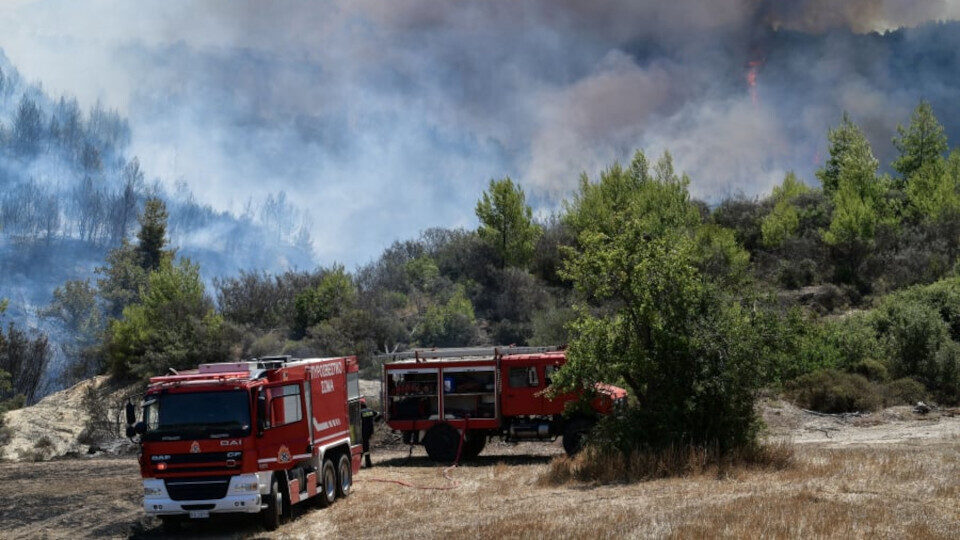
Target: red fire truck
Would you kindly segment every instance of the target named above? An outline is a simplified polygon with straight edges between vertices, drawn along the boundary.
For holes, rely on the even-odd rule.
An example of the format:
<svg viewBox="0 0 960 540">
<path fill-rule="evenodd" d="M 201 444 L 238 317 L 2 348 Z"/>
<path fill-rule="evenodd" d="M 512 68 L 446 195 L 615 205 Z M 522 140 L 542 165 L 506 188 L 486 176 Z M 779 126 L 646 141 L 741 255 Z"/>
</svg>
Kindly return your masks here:
<svg viewBox="0 0 960 540">
<path fill-rule="evenodd" d="M 461 460 L 474 458 L 482 451 L 488 438 L 497 435 L 508 441 L 535 440 L 554 440 L 561 435 L 565 451 L 572 455 L 580 449 L 585 434 L 594 424 L 598 415 L 607 414 L 626 399 L 626 390 L 608 385 L 599 385 L 589 408 L 578 413 L 564 413 L 569 402 L 579 400 L 581 396 L 575 392 L 547 398 L 544 391 L 550 386 L 553 373 L 566 362 L 565 352 L 554 347 L 500 347 L 494 348 L 426 349 L 384 355 L 382 394 L 385 419 L 391 429 L 402 432 L 404 443 L 413 444 L 422 443 L 431 459 L 442 462 L 454 461 L 459 451 Z"/>
<path fill-rule="evenodd" d="M 126 408 L 129 437 L 139 437 L 141 474 L 143 478 L 145 512 L 159 517 L 167 528 L 176 529 L 185 518 L 200 519 L 223 513 L 262 513 L 263 526 L 273 531 L 289 512 L 290 506 L 312 498 L 321 508 L 350 493 L 353 475 L 360 468 L 361 448 L 359 375 L 356 357 L 346 357 L 298 360 L 288 357 L 268 357 L 245 362 L 204 364 L 196 370 L 152 378 L 142 404 L 142 420 L 138 423 L 132 402 Z"/>
</svg>

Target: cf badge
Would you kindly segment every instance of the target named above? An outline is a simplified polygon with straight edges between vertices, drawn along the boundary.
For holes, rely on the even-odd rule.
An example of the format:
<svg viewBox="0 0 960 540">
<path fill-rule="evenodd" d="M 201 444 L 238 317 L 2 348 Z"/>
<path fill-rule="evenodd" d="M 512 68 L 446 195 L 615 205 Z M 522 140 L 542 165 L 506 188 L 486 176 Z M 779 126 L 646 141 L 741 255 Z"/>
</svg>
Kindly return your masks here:
<svg viewBox="0 0 960 540">
<path fill-rule="evenodd" d="M 198 441 L 193 441 L 190 447 L 190 452 L 193 453 L 200 453 L 200 446 Z"/>
</svg>

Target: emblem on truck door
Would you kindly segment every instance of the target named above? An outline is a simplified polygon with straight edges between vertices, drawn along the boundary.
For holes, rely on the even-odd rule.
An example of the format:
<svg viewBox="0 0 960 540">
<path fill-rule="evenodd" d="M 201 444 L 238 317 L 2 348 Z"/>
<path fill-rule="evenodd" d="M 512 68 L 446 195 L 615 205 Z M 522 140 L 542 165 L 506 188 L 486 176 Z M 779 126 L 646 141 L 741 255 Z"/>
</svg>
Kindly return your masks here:
<svg viewBox="0 0 960 540">
<path fill-rule="evenodd" d="M 280 463 L 288 463 L 291 459 L 291 455 L 289 450 L 286 445 L 282 445 L 278 450 L 277 461 Z"/>
<path fill-rule="evenodd" d="M 200 453 L 200 446 L 198 441 L 193 441 L 190 447 L 190 453 Z"/>
</svg>

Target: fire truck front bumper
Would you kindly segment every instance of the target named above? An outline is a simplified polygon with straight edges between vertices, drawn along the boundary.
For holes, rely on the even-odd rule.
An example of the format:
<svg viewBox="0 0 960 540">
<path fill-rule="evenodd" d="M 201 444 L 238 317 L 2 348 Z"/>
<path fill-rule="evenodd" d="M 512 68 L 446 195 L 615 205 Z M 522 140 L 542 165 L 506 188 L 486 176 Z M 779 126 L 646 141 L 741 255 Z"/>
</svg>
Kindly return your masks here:
<svg viewBox="0 0 960 540">
<path fill-rule="evenodd" d="M 218 498 L 183 500 L 183 496 L 172 498 L 164 479 L 143 479 L 144 495 L 143 506 L 146 513 L 157 516 L 172 515 L 185 515 L 200 518 L 214 514 L 235 513 L 260 513 L 262 503 L 261 486 L 257 474 L 246 474 L 231 477 L 225 496 Z"/>
</svg>

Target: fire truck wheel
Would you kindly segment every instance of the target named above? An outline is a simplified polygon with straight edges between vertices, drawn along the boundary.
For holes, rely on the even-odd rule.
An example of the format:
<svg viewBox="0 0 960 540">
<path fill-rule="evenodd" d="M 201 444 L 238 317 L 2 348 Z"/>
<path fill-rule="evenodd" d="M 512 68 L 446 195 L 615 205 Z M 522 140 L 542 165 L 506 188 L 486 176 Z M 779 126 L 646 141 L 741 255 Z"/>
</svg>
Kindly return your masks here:
<svg viewBox="0 0 960 540">
<path fill-rule="evenodd" d="M 440 423 L 430 428 L 424 436 L 423 443 L 427 453 L 431 460 L 443 463 L 452 463 L 456 458 L 460 440 L 460 436 L 458 431 L 450 425 L 446 423 Z"/>
<path fill-rule="evenodd" d="M 562 444 L 567 455 L 572 456 L 578 453 L 582 448 L 588 433 L 595 423 L 589 418 L 574 418 L 565 425 L 563 432 Z"/>
<path fill-rule="evenodd" d="M 352 488 L 352 466 L 350 457 L 346 454 L 341 454 L 338 462 L 337 471 L 338 486 L 337 491 L 337 495 L 340 497 L 348 497 Z"/>
<path fill-rule="evenodd" d="M 330 459 L 324 459 L 321 470 L 319 491 L 317 495 L 320 507 L 328 507 L 335 501 L 338 488 L 336 471 L 332 462 Z"/>
<path fill-rule="evenodd" d="M 485 446 L 487 436 L 483 433 L 469 432 L 468 430 L 463 443 L 463 448 L 461 452 L 461 459 L 466 460 L 471 460 L 477 458 Z"/>
<path fill-rule="evenodd" d="M 183 522 L 182 518 L 178 516 L 161 516 L 160 518 L 162 526 L 163 531 L 168 534 L 174 533 L 178 533 L 181 529 Z"/>
<path fill-rule="evenodd" d="M 264 528 L 269 531 L 275 530 L 279 527 L 284 510 L 284 499 L 280 487 L 279 481 L 275 476 L 271 483 L 270 493 L 265 496 L 266 507 L 262 511 L 262 519 Z"/>
</svg>

